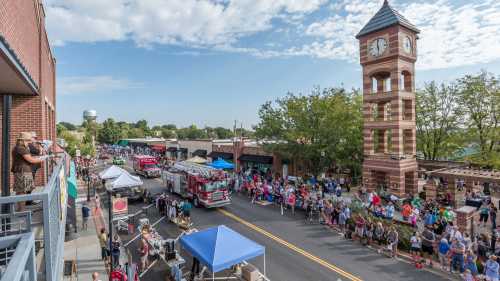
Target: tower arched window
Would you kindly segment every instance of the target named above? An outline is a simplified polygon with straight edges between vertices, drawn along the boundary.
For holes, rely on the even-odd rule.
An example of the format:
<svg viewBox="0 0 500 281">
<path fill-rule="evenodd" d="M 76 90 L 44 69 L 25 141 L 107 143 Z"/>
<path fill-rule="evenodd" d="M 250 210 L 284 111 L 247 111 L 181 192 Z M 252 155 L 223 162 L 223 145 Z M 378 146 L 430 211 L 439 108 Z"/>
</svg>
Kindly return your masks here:
<svg viewBox="0 0 500 281">
<path fill-rule="evenodd" d="M 400 81 L 400 90 L 402 90 L 410 92 L 412 91 L 412 87 L 413 83 L 412 78 L 413 80 L 411 73 L 407 71 L 403 71 L 401 72 Z"/>
<path fill-rule="evenodd" d="M 384 85 L 384 92 L 390 92 L 391 90 L 391 79 L 392 78 L 389 77 L 385 78 Z"/>
<path fill-rule="evenodd" d="M 371 80 L 372 84 L 372 88 L 371 90 L 372 94 L 374 94 L 378 92 L 378 80 L 374 77 L 372 77 Z"/>
</svg>

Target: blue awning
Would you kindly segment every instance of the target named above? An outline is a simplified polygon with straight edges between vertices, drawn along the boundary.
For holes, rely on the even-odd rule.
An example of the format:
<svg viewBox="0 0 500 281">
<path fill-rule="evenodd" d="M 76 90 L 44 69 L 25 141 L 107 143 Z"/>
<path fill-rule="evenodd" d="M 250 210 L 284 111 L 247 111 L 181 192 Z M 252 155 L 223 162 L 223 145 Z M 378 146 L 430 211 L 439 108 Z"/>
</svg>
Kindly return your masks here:
<svg viewBox="0 0 500 281">
<path fill-rule="evenodd" d="M 234 164 L 228 162 L 220 158 L 210 164 L 208 165 L 210 166 L 217 169 L 232 169 L 234 168 Z"/>
<path fill-rule="evenodd" d="M 260 245 L 229 228 L 224 225 L 219 226 L 210 228 L 181 237 L 180 242 L 183 247 L 193 256 L 197 258 L 200 262 L 208 267 L 212 273 L 219 272 L 242 262 L 265 254 L 265 250 L 264 246 Z"/>
</svg>

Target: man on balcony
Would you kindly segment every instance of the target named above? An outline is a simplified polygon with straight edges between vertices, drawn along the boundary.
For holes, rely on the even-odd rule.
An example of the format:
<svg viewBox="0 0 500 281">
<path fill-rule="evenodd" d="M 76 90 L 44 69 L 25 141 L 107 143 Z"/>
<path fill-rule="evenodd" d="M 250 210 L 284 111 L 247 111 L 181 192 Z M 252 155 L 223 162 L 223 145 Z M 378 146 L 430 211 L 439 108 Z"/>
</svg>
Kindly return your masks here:
<svg viewBox="0 0 500 281">
<path fill-rule="evenodd" d="M 13 161 L 12 168 L 11 172 L 14 173 L 14 184 L 13 188 L 17 195 L 26 194 L 30 192 L 34 189 L 33 169 L 33 165 L 40 164 L 45 160 L 42 158 L 36 158 L 32 156 L 30 152 L 29 145 L 32 141 L 32 137 L 31 133 L 26 132 L 22 132 L 17 139 L 16 144 L 12 152 L 12 157 Z M 19 202 L 17 206 L 17 212 L 24 211 L 25 207 L 25 202 Z"/>
</svg>

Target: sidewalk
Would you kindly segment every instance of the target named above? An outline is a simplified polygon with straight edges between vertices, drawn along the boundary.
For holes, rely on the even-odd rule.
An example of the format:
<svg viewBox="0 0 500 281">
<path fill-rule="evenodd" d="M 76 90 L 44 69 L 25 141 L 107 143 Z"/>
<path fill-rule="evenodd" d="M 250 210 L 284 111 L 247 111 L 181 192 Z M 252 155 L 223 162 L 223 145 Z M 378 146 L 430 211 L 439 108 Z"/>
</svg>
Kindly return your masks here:
<svg viewBox="0 0 500 281">
<path fill-rule="evenodd" d="M 84 184 L 80 181 L 78 181 L 78 196 L 76 206 L 78 232 L 76 235 L 77 238 L 64 243 L 64 260 L 76 260 L 76 278 L 65 277 L 64 280 L 80 280 L 84 281 L 88 280 L 92 280 L 91 274 L 98 271 L 100 280 L 107 280 L 108 277 L 104 262 L 101 259 L 101 249 L 97 234 L 96 222 L 94 221 L 100 219 L 94 216 L 94 212 L 91 212 L 91 216 L 88 221 L 88 226 L 87 230 L 81 230 L 82 225 L 81 224 L 82 219 L 81 208 L 82 204 L 86 199 L 86 189 Z M 93 201 L 89 203 L 89 207 L 94 210 L 94 203 Z"/>
</svg>

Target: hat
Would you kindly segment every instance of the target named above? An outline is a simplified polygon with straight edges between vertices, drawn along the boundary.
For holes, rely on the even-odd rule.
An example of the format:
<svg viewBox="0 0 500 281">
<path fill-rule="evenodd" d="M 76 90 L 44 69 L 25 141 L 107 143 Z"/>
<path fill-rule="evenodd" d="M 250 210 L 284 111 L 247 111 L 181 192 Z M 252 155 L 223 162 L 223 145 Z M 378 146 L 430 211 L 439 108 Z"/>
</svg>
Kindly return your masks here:
<svg viewBox="0 0 500 281">
<path fill-rule="evenodd" d="M 18 137 L 17 139 L 20 140 L 31 140 L 32 138 L 32 134 L 28 132 L 21 132 Z"/>
</svg>

